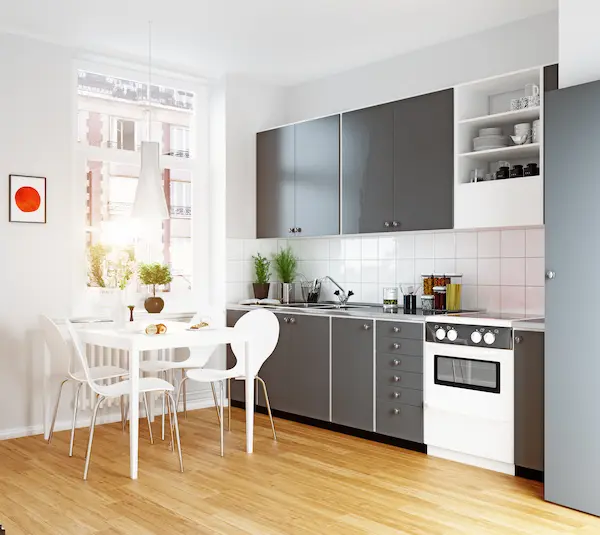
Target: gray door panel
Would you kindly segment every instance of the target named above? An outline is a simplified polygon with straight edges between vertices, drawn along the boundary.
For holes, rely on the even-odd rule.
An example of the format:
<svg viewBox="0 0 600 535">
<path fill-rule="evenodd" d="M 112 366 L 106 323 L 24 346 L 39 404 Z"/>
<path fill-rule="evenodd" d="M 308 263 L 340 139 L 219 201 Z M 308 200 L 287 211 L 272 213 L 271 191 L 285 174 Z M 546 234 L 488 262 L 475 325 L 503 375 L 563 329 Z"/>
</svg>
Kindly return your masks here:
<svg viewBox="0 0 600 535">
<path fill-rule="evenodd" d="M 339 234 L 340 177 L 339 168 L 340 139 L 339 124 L 339 115 L 295 124 L 295 226 L 300 229 L 297 236 L 322 236 Z"/>
<path fill-rule="evenodd" d="M 231 397 L 234 401 L 243 402 L 245 401 L 245 392 L 244 381 L 231 381 Z M 226 317 L 228 327 L 233 327 L 235 323 L 247 312 L 234 310 L 227 310 Z M 231 349 L 230 345 L 227 345 L 227 368 L 231 368 L 236 364 L 236 359 Z"/>
<path fill-rule="evenodd" d="M 599 414 L 600 400 L 600 357 L 595 339 L 597 329 L 595 313 L 572 314 L 574 290 L 573 281 L 587 280 L 600 266 L 600 211 L 597 206 L 600 196 L 600 151 L 598 145 L 600 138 L 600 81 L 547 93 L 545 109 L 545 157 L 546 269 L 556 272 L 556 277 L 546 282 L 545 395 L 545 498 L 550 501 L 600 516 L 600 418 Z"/>
<path fill-rule="evenodd" d="M 353 319 L 332 318 L 332 422 L 355 428 L 373 431 L 373 367 L 373 321 Z"/>
</svg>

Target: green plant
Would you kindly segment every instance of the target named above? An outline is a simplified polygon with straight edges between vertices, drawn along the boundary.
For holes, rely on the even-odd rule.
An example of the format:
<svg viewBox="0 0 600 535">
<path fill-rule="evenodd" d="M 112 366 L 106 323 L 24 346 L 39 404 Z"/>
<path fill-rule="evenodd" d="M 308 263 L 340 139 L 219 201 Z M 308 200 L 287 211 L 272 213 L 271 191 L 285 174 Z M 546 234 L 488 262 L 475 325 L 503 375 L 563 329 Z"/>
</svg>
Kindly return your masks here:
<svg viewBox="0 0 600 535">
<path fill-rule="evenodd" d="M 259 253 L 257 255 L 252 257 L 254 261 L 255 277 L 255 283 L 261 284 L 265 284 L 269 283 L 270 271 L 270 261 Z"/>
<path fill-rule="evenodd" d="M 89 267 L 88 275 L 90 280 L 91 285 L 95 285 L 102 288 L 106 287 L 106 284 L 104 280 L 104 265 L 109 249 L 104 245 L 100 243 L 90 246 L 88 255 Z"/>
<path fill-rule="evenodd" d="M 276 272 L 281 282 L 285 283 L 289 283 L 293 282 L 297 274 L 297 259 L 293 253 L 291 248 L 282 249 L 279 253 L 274 255 L 273 260 Z"/>
<path fill-rule="evenodd" d="M 152 286 L 153 296 L 156 297 L 156 286 L 168 284 L 172 281 L 172 276 L 169 265 L 155 262 L 156 263 L 141 263 L 139 267 L 139 279 L 142 284 Z"/>
</svg>

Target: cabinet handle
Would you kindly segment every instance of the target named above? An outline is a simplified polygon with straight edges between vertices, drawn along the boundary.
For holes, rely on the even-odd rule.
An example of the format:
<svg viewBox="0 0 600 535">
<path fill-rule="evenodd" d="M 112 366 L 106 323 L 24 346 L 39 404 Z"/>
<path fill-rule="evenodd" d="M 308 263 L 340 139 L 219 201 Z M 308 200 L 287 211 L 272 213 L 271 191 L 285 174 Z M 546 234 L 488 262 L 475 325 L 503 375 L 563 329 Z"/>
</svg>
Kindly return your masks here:
<svg viewBox="0 0 600 535">
<path fill-rule="evenodd" d="M 371 327 L 367 324 L 364 324 L 363 327 L 364 330 L 368 331 L 370 328 Z"/>
<path fill-rule="evenodd" d="M 393 227 L 397 227 L 399 226 L 399 222 L 395 221 L 393 221 L 392 224 Z"/>
<path fill-rule="evenodd" d="M 302 228 L 300 227 L 298 227 L 297 230 L 298 233 L 301 233 L 302 232 Z"/>
<path fill-rule="evenodd" d="M 400 332 L 400 328 L 396 327 L 393 327 L 393 331 L 394 333 L 398 333 Z"/>
<path fill-rule="evenodd" d="M 393 349 L 397 349 L 396 350 L 400 348 L 400 344 L 396 343 L 393 344 Z"/>
<path fill-rule="evenodd" d="M 394 392 L 393 394 L 393 398 L 397 399 L 401 397 L 401 394 L 398 392 Z"/>
<path fill-rule="evenodd" d="M 392 363 L 394 366 L 398 366 L 401 365 L 401 361 L 397 359 L 394 359 L 392 362 Z"/>
<path fill-rule="evenodd" d="M 400 409 L 396 408 L 395 407 L 392 411 L 393 414 L 396 415 L 400 414 Z"/>
<path fill-rule="evenodd" d="M 396 382 L 400 382 L 401 378 L 398 376 L 393 376 L 393 381 Z"/>
<path fill-rule="evenodd" d="M 294 231 L 294 229 L 293 228 L 289 228 L 288 231 L 289 233 L 293 233 Z"/>
<path fill-rule="evenodd" d="M 293 318 L 289 318 L 289 322 L 290 324 L 294 324 L 296 321 L 296 319 L 292 317 Z"/>
<path fill-rule="evenodd" d="M 516 337 L 515 338 L 515 344 L 519 344 L 523 342 L 523 337 L 519 336 L 518 336 Z"/>
<path fill-rule="evenodd" d="M 290 318 L 284 317 L 283 320 L 285 323 L 289 323 L 290 320 L 288 319 Z"/>
<path fill-rule="evenodd" d="M 384 223 L 384 227 L 388 228 L 390 227 L 390 223 L 391 222 L 387 221 L 385 222 Z"/>
</svg>

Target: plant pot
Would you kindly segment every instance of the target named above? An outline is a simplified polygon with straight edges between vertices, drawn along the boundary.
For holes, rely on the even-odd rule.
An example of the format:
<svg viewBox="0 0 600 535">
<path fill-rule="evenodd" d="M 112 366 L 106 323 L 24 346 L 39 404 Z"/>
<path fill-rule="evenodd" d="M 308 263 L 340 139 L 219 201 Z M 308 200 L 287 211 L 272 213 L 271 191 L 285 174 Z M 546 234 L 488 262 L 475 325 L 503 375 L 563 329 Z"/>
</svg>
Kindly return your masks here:
<svg viewBox="0 0 600 535">
<path fill-rule="evenodd" d="M 144 302 L 144 307 L 148 313 L 159 313 L 163 310 L 164 306 L 164 300 L 160 297 L 148 297 Z"/>
<path fill-rule="evenodd" d="M 254 298 L 259 299 L 267 299 L 269 295 L 270 283 L 253 283 Z"/>
</svg>

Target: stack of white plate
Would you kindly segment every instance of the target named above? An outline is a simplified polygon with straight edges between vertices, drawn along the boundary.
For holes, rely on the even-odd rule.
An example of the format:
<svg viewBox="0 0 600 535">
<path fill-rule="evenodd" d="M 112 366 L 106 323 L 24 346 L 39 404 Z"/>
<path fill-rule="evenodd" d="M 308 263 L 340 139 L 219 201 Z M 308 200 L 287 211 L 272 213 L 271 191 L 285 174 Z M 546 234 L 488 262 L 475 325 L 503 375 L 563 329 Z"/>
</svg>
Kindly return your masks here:
<svg viewBox="0 0 600 535">
<path fill-rule="evenodd" d="M 473 143 L 474 151 L 480 151 L 500 148 L 508 146 L 508 137 L 502 134 L 502 128 L 498 127 L 491 128 L 484 128 L 479 130 L 479 137 L 474 138 Z"/>
</svg>

